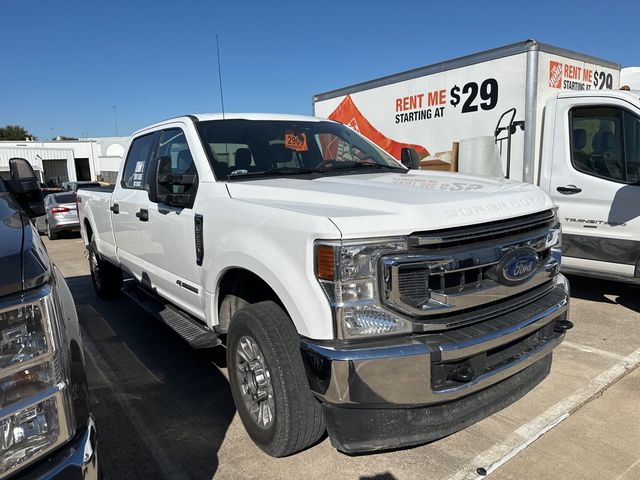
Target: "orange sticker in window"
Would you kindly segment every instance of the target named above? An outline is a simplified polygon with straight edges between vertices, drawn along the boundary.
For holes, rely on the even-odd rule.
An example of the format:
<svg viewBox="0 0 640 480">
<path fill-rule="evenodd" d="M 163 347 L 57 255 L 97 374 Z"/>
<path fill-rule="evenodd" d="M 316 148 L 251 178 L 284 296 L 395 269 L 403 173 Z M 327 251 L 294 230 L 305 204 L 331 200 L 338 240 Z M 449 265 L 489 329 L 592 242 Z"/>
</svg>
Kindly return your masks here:
<svg viewBox="0 0 640 480">
<path fill-rule="evenodd" d="M 285 148 L 297 151 L 308 151 L 307 138 L 306 133 L 295 133 L 292 131 L 286 131 L 284 141 Z"/>
</svg>

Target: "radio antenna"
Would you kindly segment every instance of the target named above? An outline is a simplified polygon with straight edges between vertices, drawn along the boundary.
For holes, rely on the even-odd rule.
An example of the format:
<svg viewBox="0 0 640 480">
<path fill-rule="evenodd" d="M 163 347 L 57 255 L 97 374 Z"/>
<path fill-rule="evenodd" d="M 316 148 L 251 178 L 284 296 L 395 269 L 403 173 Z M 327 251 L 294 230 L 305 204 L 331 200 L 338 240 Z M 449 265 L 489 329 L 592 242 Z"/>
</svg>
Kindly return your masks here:
<svg viewBox="0 0 640 480">
<path fill-rule="evenodd" d="M 223 95 L 222 77 L 221 72 L 220 54 L 218 34 L 216 34 L 216 39 L 217 57 L 218 67 L 219 81 L 220 93 L 222 113 L 223 121 L 225 118 L 225 113 Z"/>
</svg>

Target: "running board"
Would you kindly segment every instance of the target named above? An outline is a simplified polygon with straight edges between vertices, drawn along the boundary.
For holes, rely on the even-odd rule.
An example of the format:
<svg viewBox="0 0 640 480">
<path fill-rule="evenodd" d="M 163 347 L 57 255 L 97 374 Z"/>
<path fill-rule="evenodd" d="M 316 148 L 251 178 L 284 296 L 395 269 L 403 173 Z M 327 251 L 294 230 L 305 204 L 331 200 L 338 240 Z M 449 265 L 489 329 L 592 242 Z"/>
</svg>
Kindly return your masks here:
<svg viewBox="0 0 640 480">
<path fill-rule="evenodd" d="M 184 339 L 188 342 L 191 347 L 196 349 L 213 347 L 223 344 L 216 333 L 208 329 L 196 320 L 159 297 L 149 292 L 137 285 L 135 281 L 125 282 L 123 291 L 128 297 L 149 313 L 162 321 Z"/>
</svg>

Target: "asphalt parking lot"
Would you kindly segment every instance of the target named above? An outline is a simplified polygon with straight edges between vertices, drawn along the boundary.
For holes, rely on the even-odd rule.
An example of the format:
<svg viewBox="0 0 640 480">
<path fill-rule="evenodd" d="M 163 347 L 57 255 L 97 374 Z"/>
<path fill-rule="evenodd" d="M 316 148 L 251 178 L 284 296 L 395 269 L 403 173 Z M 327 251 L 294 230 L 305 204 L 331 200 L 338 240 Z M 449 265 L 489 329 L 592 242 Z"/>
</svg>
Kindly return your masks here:
<svg viewBox="0 0 640 480">
<path fill-rule="evenodd" d="M 45 238 L 48 249 L 73 292 L 84 337 L 93 411 L 98 423 L 100 460 L 106 479 L 150 478 L 159 479 L 277 479 L 281 478 L 334 479 L 466 479 L 487 477 L 499 479 L 545 478 L 581 479 L 590 478 L 640 479 L 640 355 L 640 287 L 571 277 L 572 292 L 571 319 L 576 325 L 555 353 L 551 375 L 521 400 L 489 418 L 444 439 L 419 447 L 369 455 L 349 456 L 335 451 L 326 438 L 310 449 L 286 459 L 269 458 L 250 442 L 236 414 L 224 368 L 224 351 L 195 351 L 126 297 L 105 303 L 94 295 L 81 239 L 75 235 L 51 242 Z"/>
</svg>

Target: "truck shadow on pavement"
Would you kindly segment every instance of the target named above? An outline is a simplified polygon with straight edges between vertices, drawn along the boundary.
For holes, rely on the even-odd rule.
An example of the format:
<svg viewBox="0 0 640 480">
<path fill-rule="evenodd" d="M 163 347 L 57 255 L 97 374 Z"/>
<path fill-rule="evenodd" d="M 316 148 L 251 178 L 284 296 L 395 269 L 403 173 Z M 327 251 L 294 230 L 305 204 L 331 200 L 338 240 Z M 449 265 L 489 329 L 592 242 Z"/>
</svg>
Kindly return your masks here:
<svg viewBox="0 0 640 480">
<path fill-rule="evenodd" d="M 571 293 L 571 297 L 611 304 L 618 304 L 636 312 L 640 312 L 640 286 L 624 283 L 592 278 L 567 275 L 570 283 Z"/>
<path fill-rule="evenodd" d="M 100 460 L 105 478 L 211 479 L 218 468 L 218 452 L 235 412 L 231 391 L 225 376 L 214 364 L 224 357 L 224 349 L 193 350 L 177 335 L 124 296 L 108 302 L 99 299 L 94 293 L 89 275 L 66 278 L 76 303 L 85 347 L 92 410 L 97 422 L 100 445 Z"/>
</svg>

